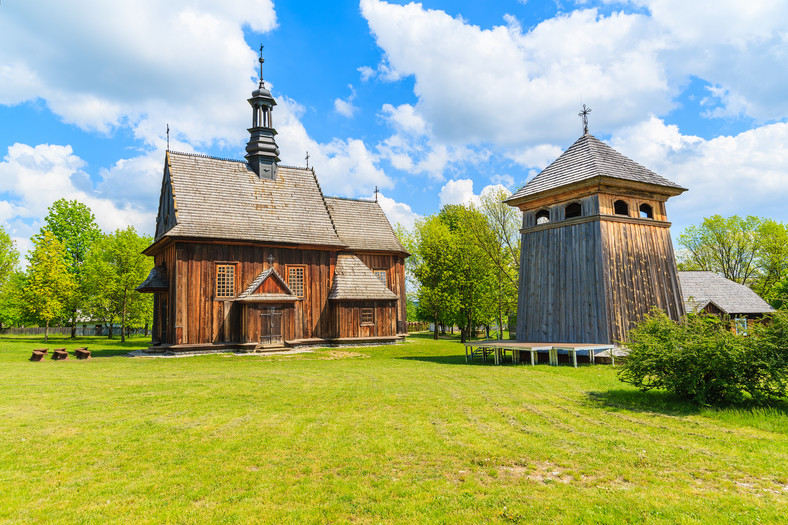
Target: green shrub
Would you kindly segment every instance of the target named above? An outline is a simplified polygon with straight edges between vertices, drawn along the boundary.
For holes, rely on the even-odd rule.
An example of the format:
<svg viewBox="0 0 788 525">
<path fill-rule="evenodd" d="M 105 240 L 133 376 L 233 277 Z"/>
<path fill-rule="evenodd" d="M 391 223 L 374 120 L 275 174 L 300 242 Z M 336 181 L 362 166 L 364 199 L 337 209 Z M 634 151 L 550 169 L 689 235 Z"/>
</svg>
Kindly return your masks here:
<svg viewBox="0 0 788 525">
<path fill-rule="evenodd" d="M 778 312 L 766 326 L 757 328 L 752 336 L 744 337 L 733 334 L 716 317 L 703 315 L 688 315 L 683 323 L 676 323 L 660 311 L 654 311 L 630 332 L 629 353 L 619 372 L 619 379 L 645 391 L 656 388 L 663 389 L 702 405 L 734 404 L 744 401 L 748 395 L 757 402 L 765 402 L 785 395 L 788 376 L 788 316 Z"/>
</svg>

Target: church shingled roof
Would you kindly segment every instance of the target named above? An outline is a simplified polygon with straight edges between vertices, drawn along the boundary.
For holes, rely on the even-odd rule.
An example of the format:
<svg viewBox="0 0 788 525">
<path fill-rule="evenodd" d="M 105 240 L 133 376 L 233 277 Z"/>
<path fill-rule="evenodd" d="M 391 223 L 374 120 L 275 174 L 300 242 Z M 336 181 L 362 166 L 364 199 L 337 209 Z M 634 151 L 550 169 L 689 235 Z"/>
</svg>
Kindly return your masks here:
<svg viewBox="0 0 788 525">
<path fill-rule="evenodd" d="M 279 166 L 276 180 L 263 180 L 244 162 L 168 151 L 169 167 L 173 194 L 177 207 L 177 224 L 160 236 L 212 238 L 219 239 L 345 247 L 345 243 L 337 236 L 321 191 L 311 170 Z"/>
<path fill-rule="evenodd" d="M 326 197 L 325 200 L 333 220 L 337 232 L 342 241 L 346 243 L 351 250 L 389 251 L 408 253 L 397 238 L 383 211 L 377 202 L 371 201 L 333 197 Z"/>
<path fill-rule="evenodd" d="M 136 288 L 136 291 L 144 293 L 148 292 L 165 291 L 169 289 L 169 283 L 167 276 L 165 265 L 158 265 L 151 269 L 150 273 L 143 283 Z"/>
<path fill-rule="evenodd" d="M 740 314 L 760 314 L 772 312 L 773 308 L 752 290 L 746 286 L 732 281 L 712 272 L 704 271 L 680 271 L 678 274 L 685 306 L 688 312 L 696 312 L 703 309 L 710 302 L 714 303 L 722 312 L 729 315 Z"/>
<path fill-rule="evenodd" d="M 339 300 L 397 300 L 398 296 L 382 283 L 366 265 L 356 256 L 352 254 L 344 254 L 340 253 L 337 257 L 336 268 L 333 285 L 328 299 Z"/>
<path fill-rule="evenodd" d="M 606 177 L 672 188 L 680 193 L 686 189 L 646 168 L 625 156 L 590 134 L 584 134 L 560 156 L 507 200 L 507 202 L 517 201 L 523 198 L 571 184 L 599 177 Z"/>
</svg>

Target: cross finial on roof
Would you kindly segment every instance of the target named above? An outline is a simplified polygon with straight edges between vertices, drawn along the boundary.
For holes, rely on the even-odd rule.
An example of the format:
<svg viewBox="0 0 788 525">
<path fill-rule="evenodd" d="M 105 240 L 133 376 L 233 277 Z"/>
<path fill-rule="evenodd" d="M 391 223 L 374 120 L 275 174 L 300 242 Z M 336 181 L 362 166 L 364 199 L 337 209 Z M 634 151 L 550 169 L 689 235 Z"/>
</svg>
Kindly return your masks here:
<svg viewBox="0 0 788 525">
<path fill-rule="evenodd" d="M 375 186 L 375 191 L 374 189 L 375 197 L 375 201 L 377 204 L 378 200 L 378 196 L 379 190 L 377 186 Z"/>
<path fill-rule="evenodd" d="M 167 151 L 171 150 L 170 149 L 170 132 L 168 123 L 167 122 L 166 129 L 167 148 Z"/>
<path fill-rule="evenodd" d="M 271 267 L 273 266 L 273 262 L 275 258 L 273 255 L 273 253 L 269 253 L 269 255 L 267 258 L 267 259 L 269 263 L 269 267 Z"/>
<path fill-rule="evenodd" d="M 263 44 L 260 44 L 260 58 L 257 59 L 260 64 L 260 87 L 265 87 L 265 82 L 263 82 L 263 62 L 265 62 L 265 60 L 263 57 Z"/>
<path fill-rule="evenodd" d="M 307 150 L 306 152 L 306 157 L 305 155 L 306 164 L 306 168 L 309 168 L 309 160 L 310 156 Z"/>
<path fill-rule="evenodd" d="M 577 115 L 582 117 L 583 124 L 584 128 L 584 134 L 588 134 L 588 115 L 592 110 L 593 109 L 589 108 L 584 104 L 583 105 L 583 110 Z"/>
</svg>

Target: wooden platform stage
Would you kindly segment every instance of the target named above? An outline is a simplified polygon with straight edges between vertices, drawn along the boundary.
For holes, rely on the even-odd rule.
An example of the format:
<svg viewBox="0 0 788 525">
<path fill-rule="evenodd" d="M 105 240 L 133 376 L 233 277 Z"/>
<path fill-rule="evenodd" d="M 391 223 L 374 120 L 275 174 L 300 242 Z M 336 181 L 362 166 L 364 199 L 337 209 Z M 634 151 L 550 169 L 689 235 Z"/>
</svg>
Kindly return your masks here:
<svg viewBox="0 0 788 525">
<path fill-rule="evenodd" d="M 465 343 L 465 350 L 466 364 L 475 358 L 481 356 L 486 363 L 487 355 L 493 355 L 496 365 L 500 365 L 507 351 L 512 353 L 512 363 L 517 364 L 522 362 L 523 353 L 528 353 L 530 357 L 530 365 L 535 365 L 538 361 L 538 353 L 549 353 L 549 365 L 558 366 L 558 354 L 570 354 L 573 366 L 577 368 L 577 355 L 588 355 L 590 364 L 594 364 L 597 353 L 608 351 L 611 363 L 615 365 L 614 344 L 564 343 L 530 342 L 498 340 L 485 340 L 483 341 L 474 341 Z"/>
</svg>

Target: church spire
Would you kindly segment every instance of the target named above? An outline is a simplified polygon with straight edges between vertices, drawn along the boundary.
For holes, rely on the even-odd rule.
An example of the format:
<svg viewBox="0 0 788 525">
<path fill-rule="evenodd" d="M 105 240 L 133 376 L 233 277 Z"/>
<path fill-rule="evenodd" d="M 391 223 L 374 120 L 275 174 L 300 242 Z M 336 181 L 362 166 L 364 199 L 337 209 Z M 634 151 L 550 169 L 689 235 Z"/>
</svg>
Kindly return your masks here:
<svg viewBox="0 0 788 525">
<path fill-rule="evenodd" d="M 279 151 L 274 138 L 277 133 L 272 124 L 272 108 L 277 104 L 269 91 L 265 87 L 263 76 L 263 67 L 264 59 L 262 55 L 263 46 L 261 44 L 259 57 L 260 71 L 258 88 L 252 92 L 252 96 L 248 101 L 252 107 L 252 127 L 248 130 L 250 134 L 250 139 L 246 147 L 246 158 L 251 168 L 257 173 L 260 178 L 276 180 L 277 164 L 280 160 L 278 156 Z"/>
</svg>

